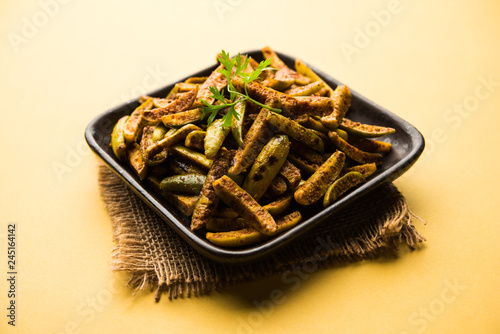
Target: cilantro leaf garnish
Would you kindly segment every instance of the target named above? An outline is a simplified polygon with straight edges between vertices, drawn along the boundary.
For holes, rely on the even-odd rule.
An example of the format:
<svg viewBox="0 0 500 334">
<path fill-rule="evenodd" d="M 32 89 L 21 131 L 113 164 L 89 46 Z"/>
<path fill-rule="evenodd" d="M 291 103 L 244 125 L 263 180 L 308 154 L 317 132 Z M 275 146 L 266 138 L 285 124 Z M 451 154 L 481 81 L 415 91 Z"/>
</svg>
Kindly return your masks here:
<svg viewBox="0 0 500 334">
<path fill-rule="evenodd" d="M 226 51 L 222 50 L 218 61 L 224 66 L 218 71 L 226 77 L 228 83 L 227 88 L 229 95 L 229 100 L 226 100 L 223 93 L 218 90 L 215 86 L 210 86 L 209 89 L 211 93 L 210 97 L 220 102 L 216 104 L 211 104 L 204 100 L 200 100 L 206 105 L 202 109 L 204 119 L 208 114 L 207 125 L 211 124 L 221 109 L 229 107 L 227 114 L 223 118 L 223 127 L 231 127 L 231 120 L 233 116 L 239 121 L 239 116 L 234 108 L 235 104 L 242 101 L 248 100 L 260 106 L 276 112 L 281 112 L 280 109 L 270 107 L 251 98 L 248 94 L 247 89 L 247 85 L 258 78 L 262 71 L 267 70 L 271 62 L 271 58 L 261 61 L 256 69 L 249 73 L 245 71 L 249 63 L 249 56 L 242 56 L 239 52 L 237 56 L 230 58 Z M 232 79 L 236 76 L 240 76 L 244 83 L 244 93 L 238 92 L 232 84 Z"/>
</svg>

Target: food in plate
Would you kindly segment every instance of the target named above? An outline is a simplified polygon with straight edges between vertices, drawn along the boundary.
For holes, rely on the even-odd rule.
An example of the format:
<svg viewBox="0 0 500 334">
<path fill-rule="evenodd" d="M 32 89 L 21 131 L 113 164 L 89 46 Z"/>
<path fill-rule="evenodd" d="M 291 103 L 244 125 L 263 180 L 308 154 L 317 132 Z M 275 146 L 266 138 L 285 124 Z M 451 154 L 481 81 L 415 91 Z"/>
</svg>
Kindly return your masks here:
<svg viewBox="0 0 500 334">
<path fill-rule="evenodd" d="M 259 62 L 245 55 L 230 56 L 224 50 L 217 56 L 218 66 L 208 77 L 192 77 L 178 84 L 164 97 L 141 96 L 139 106 L 130 114 L 118 119 L 111 136 L 111 147 L 116 158 L 128 165 L 142 182 L 148 182 L 154 190 L 190 219 L 191 230 L 203 234 L 209 242 L 224 248 L 243 247 L 266 241 L 300 223 L 302 208 L 318 205 L 329 206 L 351 189 L 361 184 L 375 172 L 392 145 L 377 138 L 396 132 L 392 128 L 376 125 L 363 124 L 347 118 L 351 102 L 351 93 L 346 86 L 330 87 L 300 59 L 296 60 L 294 69 L 287 66 L 271 48 L 265 46 L 262 50 L 264 60 Z"/>
</svg>

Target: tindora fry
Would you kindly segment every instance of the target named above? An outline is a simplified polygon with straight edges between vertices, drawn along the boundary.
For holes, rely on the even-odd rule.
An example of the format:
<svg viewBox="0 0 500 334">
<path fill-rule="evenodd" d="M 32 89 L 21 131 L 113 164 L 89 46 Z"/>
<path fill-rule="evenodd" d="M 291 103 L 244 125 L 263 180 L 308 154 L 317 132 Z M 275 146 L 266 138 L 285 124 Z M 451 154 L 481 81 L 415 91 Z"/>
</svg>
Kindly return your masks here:
<svg viewBox="0 0 500 334">
<path fill-rule="evenodd" d="M 289 192 L 284 194 L 274 201 L 268 204 L 263 206 L 263 209 L 267 211 L 273 216 L 277 216 L 283 214 L 289 207 L 291 203 L 293 198 L 293 192 Z"/>
<path fill-rule="evenodd" d="M 154 153 L 148 154 L 148 151 L 155 145 L 154 136 L 156 127 L 151 125 L 144 127 L 141 140 L 140 145 L 141 152 L 145 161 L 147 165 L 152 166 L 156 166 L 164 162 L 168 156 L 167 150 L 163 148 L 158 148 Z"/>
<path fill-rule="evenodd" d="M 269 124 L 276 128 L 279 131 L 284 133 L 288 135 L 292 138 L 300 142 L 321 153 L 325 152 L 324 151 L 324 144 L 322 139 L 317 135 L 308 129 L 304 127 L 290 119 L 286 117 L 270 111 L 269 120 Z"/>
<path fill-rule="evenodd" d="M 207 221 L 213 214 L 219 202 L 219 197 L 215 194 L 213 183 L 227 173 L 229 166 L 231 155 L 228 149 L 222 148 L 216 157 L 210 169 L 203 185 L 199 199 L 196 204 L 191 222 L 191 229 L 196 230 L 206 225 Z"/>
<path fill-rule="evenodd" d="M 286 68 L 287 66 L 278 56 L 269 46 L 266 46 L 261 49 L 263 56 L 267 59 L 271 59 L 271 67 L 278 69 Z"/>
<path fill-rule="evenodd" d="M 319 121 L 313 117 L 309 117 L 300 124 L 312 130 L 315 130 L 319 132 L 327 134 L 330 130 L 327 128 Z"/>
<path fill-rule="evenodd" d="M 313 150 L 309 147 L 304 145 L 299 142 L 295 141 L 292 141 L 291 145 L 293 153 L 303 158 L 309 162 L 311 164 L 315 165 L 319 165 L 323 164 L 324 160 L 322 155 L 317 152 Z"/>
<path fill-rule="evenodd" d="M 340 128 L 351 134 L 364 138 L 379 137 L 391 134 L 395 132 L 395 129 L 389 127 L 385 127 L 373 125 L 363 124 L 359 122 L 355 122 L 345 118 L 343 118 L 340 124 Z"/>
<path fill-rule="evenodd" d="M 309 163 L 304 159 L 294 153 L 290 153 L 288 157 L 288 158 L 294 166 L 295 166 L 301 171 L 301 175 L 308 176 L 314 174 L 319 167 L 318 165 L 311 164 Z"/>
<path fill-rule="evenodd" d="M 174 175 L 192 174 L 196 174 L 205 175 L 207 171 L 200 167 L 199 167 L 192 163 L 184 160 L 179 157 L 174 155 L 169 157 L 166 162 L 166 168 Z"/>
<path fill-rule="evenodd" d="M 143 113 L 144 118 L 149 122 L 154 123 L 159 123 L 162 117 L 166 115 L 178 113 L 185 110 L 189 109 L 192 105 L 197 95 L 198 90 L 198 86 L 196 84 L 194 89 L 186 94 L 182 95 L 172 102 L 168 104 L 164 107 L 150 110 L 145 110 Z"/>
<path fill-rule="evenodd" d="M 194 174 L 185 174 L 181 175 L 175 175 L 167 177 L 162 180 L 160 184 L 160 190 L 171 191 L 189 193 L 195 194 L 199 194 L 203 186 L 206 179 L 206 175 Z"/>
<path fill-rule="evenodd" d="M 206 158 L 205 155 L 187 148 L 183 146 L 177 145 L 178 146 L 173 146 L 171 149 L 174 153 L 190 161 L 207 169 L 208 169 L 212 166 L 213 162 L 213 160 Z"/>
<path fill-rule="evenodd" d="M 288 188 L 291 191 L 295 190 L 295 189 L 298 185 L 301 179 L 301 177 L 300 170 L 290 162 L 286 159 L 282 167 L 279 172 L 279 175 L 281 175 L 287 183 Z"/>
<path fill-rule="evenodd" d="M 287 135 L 279 135 L 272 138 L 263 148 L 255 160 L 247 176 L 243 185 L 243 189 L 249 193 L 254 199 L 259 200 L 264 194 L 273 181 L 273 180 L 279 172 L 288 155 L 290 147 L 289 141 Z"/>
<path fill-rule="evenodd" d="M 202 119 L 203 114 L 199 108 L 196 108 L 173 114 L 166 115 L 161 117 L 161 120 L 165 126 L 170 127 L 179 127 L 198 121 Z"/>
<path fill-rule="evenodd" d="M 290 95 L 293 96 L 309 96 L 319 91 L 324 86 L 324 82 L 322 81 L 316 81 L 304 86 L 298 86 L 290 89 L 285 92 L 285 93 Z"/>
<path fill-rule="evenodd" d="M 213 232 L 207 232 L 206 237 L 209 241 L 216 245 L 223 247 L 237 247 L 246 246 L 261 242 L 269 239 L 269 236 L 264 234 L 253 228 L 245 228 L 240 230 L 234 231 L 211 233 Z M 299 210 L 281 218 L 276 221 L 277 229 L 277 233 L 283 233 L 299 223 L 302 218 Z"/>
<path fill-rule="evenodd" d="M 193 131 L 198 131 L 202 129 L 192 124 L 188 124 L 164 136 L 164 138 L 154 143 L 145 149 L 144 154 L 146 158 L 151 159 L 153 156 L 161 151 L 177 144 L 184 141 L 186 136 Z"/>
<path fill-rule="evenodd" d="M 277 231 L 277 225 L 271 214 L 262 208 L 255 199 L 254 199 L 245 191 L 227 176 L 223 176 L 212 184 L 218 197 L 225 203 L 239 213 L 241 217 L 247 220 L 247 223 L 260 232 L 267 235 L 274 235 Z"/>
<path fill-rule="evenodd" d="M 361 137 L 351 136 L 348 142 L 352 145 L 364 151 L 374 153 L 389 153 L 391 149 L 391 143 L 386 142 L 372 139 L 360 138 Z"/>
<path fill-rule="evenodd" d="M 329 186 L 338 176 L 345 162 L 345 155 L 342 151 L 337 151 L 330 156 L 330 157 L 324 164 L 320 166 L 316 172 L 301 186 L 294 192 L 294 197 L 297 202 L 302 205 L 310 205 L 318 201 L 324 194 Z"/>
<path fill-rule="evenodd" d="M 329 186 L 324 196 L 323 202 L 323 206 L 326 207 L 332 203 L 336 200 L 343 194 L 350 189 L 366 181 L 366 177 L 364 175 L 358 172 L 352 171 L 339 178 Z"/>
<path fill-rule="evenodd" d="M 190 77 L 184 82 L 188 83 L 201 84 L 205 82 L 208 78 L 209 77 Z"/>
<path fill-rule="evenodd" d="M 240 147 L 243 145 L 243 124 L 245 116 L 246 110 L 246 101 L 239 99 L 240 101 L 236 103 L 234 107 L 236 115 L 233 115 L 231 121 L 231 128 L 232 134 L 235 140 Z"/>
<path fill-rule="evenodd" d="M 185 215 L 187 216 L 191 216 L 193 212 L 195 204 L 198 200 L 198 196 L 188 195 L 181 194 L 168 191 L 161 190 L 160 186 L 161 182 L 161 178 L 150 176 L 147 180 L 150 185 L 159 193 L 170 203 Z"/>
<path fill-rule="evenodd" d="M 202 151 L 204 148 L 205 139 L 206 135 L 206 131 L 198 130 L 191 132 L 186 136 L 184 145 L 188 148 L 195 149 Z"/>
<path fill-rule="evenodd" d="M 113 129 L 111 137 L 111 146 L 115 156 L 120 160 L 125 160 L 126 156 L 126 144 L 124 136 L 124 130 L 125 124 L 129 117 L 130 116 L 124 116 L 118 120 Z"/>
<path fill-rule="evenodd" d="M 314 71 L 301 60 L 296 58 L 295 63 L 295 68 L 297 72 L 301 74 L 306 76 L 315 81 L 322 80 Z M 332 96 L 334 91 L 328 84 L 324 83 L 324 88 L 328 91 L 327 96 L 331 97 Z"/>
<path fill-rule="evenodd" d="M 338 86 L 333 93 L 332 98 L 333 103 L 334 101 L 334 108 L 332 113 L 323 117 L 321 121 L 324 126 L 331 129 L 336 129 L 344 117 L 351 103 L 351 94 L 349 90 L 346 86 Z"/>
<path fill-rule="evenodd" d="M 215 89 L 220 90 L 227 86 L 227 80 L 225 76 L 219 71 L 225 67 L 221 64 L 217 69 L 213 71 L 210 75 L 203 83 L 199 89 L 196 98 L 195 106 L 197 107 L 202 105 L 201 100 L 205 100 L 209 103 L 213 103 L 215 100 L 211 95 L 209 88 L 212 86 L 217 88 Z"/>
<path fill-rule="evenodd" d="M 147 180 L 160 202 L 164 200 L 190 218 L 191 237 L 199 236 L 220 247 L 245 247 L 266 241 L 297 224 L 302 218 L 300 210 L 314 211 L 319 205 L 329 206 L 349 190 L 362 183 L 375 172 L 384 155 L 390 154 L 391 146 L 389 141 L 366 139 L 394 133 L 392 128 L 364 124 L 344 118 L 354 98 L 346 86 L 335 84 L 335 91 L 303 62 L 297 59 L 293 70 L 268 46 L 262 49 L 264 60 L 260 61 L 244 55 L 231 56 L 223 50 L 216 58 L 219 65 L 205 77 L 192 77 L 175 84 L 166 96 L 152 96 L 144 95 L 139 98 L 140 105 L 128 116 L 121 117 L 113 128 L 110 145 L 114 155 L 126 164 L 128 170 L 141 180 Z"/>
<path fill-rule="evenodd" d="M 239 174 L 251 166 L 253 162 L 261 150 L 272 136 L 273 135 L 272 131 L 268 128 L 268 124 L 270 112 L 268 109 L 263 108 L 247 133 L 243 142 L 243 146 L 238 149 L 234 158 L 234 162 L 229 171 L 231 174 Z"/>
<path fill-rule="evenodd" d="M 205 156 L 209 159 L 213 159 L 219 150 L 230 131 L 230 128 L 226 127 L 223 127 L 223 123 L 222 119 L 217 119 L 208 126 L 204 142 L 204 146 Z"/>
<path fill-rule="evenodd" d="M 143 116 L 143 111 L 151 109 L 153 105 L 153 98 L 148 98 L 145 102 L 135 109 L 127 120 L 124 126 L 124 137 L 127 144 L 135 142 L 139 139 L 143 128 L 147 123 Z"/>
<path fill-rule="evenodd" d="M 272 181 L 267 190 L 272 196 L 279 196 L 285 193 L 288 189 L 288 187 L 286 181 L 279 175 L 277 175 Z"/>
<path fill-rule="evenodd" d="M 262 103 L 271 98 L 278 99 L 280 100 L 283 108 L 288 113 L 294 115 L 306 114 L 311 115 L 319 115 L 321 116 L 329 114 L 333 112 L 334 104 L 332 99 L 327 97 L 313 96 L 298 96 L 296 97 L 286 94 L 265 86 L 257 82 L 249 82 L 246 87 L 247 90 L 250 97 Z M 235 77 L 232 81 L 232 83 L 237 90 L 241 92 L 245 91 L 244 81 L 240 77 Z"/>
<path fill-rule="evenodd" d="M 377 168 L 375 163 L 368 163 L 370 164 L 356 165 L 358 166 L 347 167 L 343 169 L 341 175 L 344 174 L 344 175 L 350 172 L 358 172 L 362 174 L 367 178 L 376 172 Z"/>
<path fill-rule="evenodd" d="M 362 164 L 375 162 L 377 164 L 381 164 L 383 156 L 378 153 L 371 153 L 363 151 L 351 145 L 340 137 L 337 133 L 332 131 L 333 132 L 329 132 L 329 136 L 332 140 L 336 147 L 345 153 L 348 157 L 357 162 Z"/>
<path fill-rule="evenodd" d="M 341 129 L 337 128 L 336 130 L 335 128 L 335 132 L 345 141 L 349 141 L 349 137 L 348 133 Z"/>
<path fill-rule="evenodd" d="M 140 180 L 144 180 L 147 176 L 148 170 L 145 159 L 144 158 L 141 151 L 140 146 L 136 143 L 134 142 L 130 145 L 129 145 L 127 149 L 129 162 L 132 168 L 134 169 L 138 176 Z"/>
</svg>

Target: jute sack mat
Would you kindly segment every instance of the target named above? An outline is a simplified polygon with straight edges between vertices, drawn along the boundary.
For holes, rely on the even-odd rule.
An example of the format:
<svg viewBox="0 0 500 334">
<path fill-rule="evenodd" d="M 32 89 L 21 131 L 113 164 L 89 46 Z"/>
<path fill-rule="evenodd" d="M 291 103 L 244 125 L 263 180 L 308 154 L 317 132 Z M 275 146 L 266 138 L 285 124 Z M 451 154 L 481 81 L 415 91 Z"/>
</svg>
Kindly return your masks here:
<svg viewBox="0 0 500 334">
<path fill-rule="evenodd" d="M 217 263 L 202 256 L 183 240 L 130 190 L 113 172 L 103 165 L 99 165 L 98 180 L 102 198 L 110 215 L 114 240 L 117 244 L 112 251 L 111 266 L 112 271 L 127 271 L 130 275 L 129 286 L 138 291 L 147 288 L 156 291 L 155 298 L 158 302 L 162 293 L 168 294 L 168 299 L 203 295 L 223 286 L 250 281 L 260 277 L 283 273 L 299 266 L 311 265 L 323 268 L 339 262 L 352 262 L 373 258 L 388 248 L 394 249 L 400 244 L 405 244 L 414 250 L 416 244 L 425 240 L 416 230 L 412 222 L 417 217 L 412 214 L 404 197 L 391 182 L 379 187 L 332 217 L 332 222 L 322 224 L 269 257 L 257 262 L 244 265 L 228 265 Z"/>
</svg>

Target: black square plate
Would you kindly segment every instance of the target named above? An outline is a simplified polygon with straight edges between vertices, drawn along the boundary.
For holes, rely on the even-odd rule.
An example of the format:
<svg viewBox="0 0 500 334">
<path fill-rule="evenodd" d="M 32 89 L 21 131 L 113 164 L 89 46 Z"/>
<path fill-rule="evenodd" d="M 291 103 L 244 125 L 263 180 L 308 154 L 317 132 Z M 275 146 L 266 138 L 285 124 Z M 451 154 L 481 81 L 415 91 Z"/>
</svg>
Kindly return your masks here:
<svg viewBox="0 0 500 334">
<path fill-rule="evenodd" d="M 209 243 L 204 237 L 204 233 L 192 232 L 189 227 L 189 218 L 184 216 L 174 207 L 165 201 L 160 195 L 156 194 L 146 182 L 141 182 L 128 165 L 117 160 L 110 147 L 110 138 L 113 127 L 117 120 L 125 115 L 129 115 L 139 104 L 137 99 L 119 105 L 97 116 L 86 128 L 85 137 L 89 146 L 103 161 L 114 172 L 150 207 L 172 228 L 186 241 L 201 254 L 216 261 L 224 263 L 243 263 L 263 258 L 287 244 L 318 224 L 325 223 L 333 218 L 337 211 L 384 183 L 392 181 L 408 170 L 416 161 L 424 149 L 424 138 L 418 130 L 407 122 L 385 109 L 370 101 L 352 89 L 352 103 L 347 115 L 349 119 L 365 123 L 385 126 L 395 128 L 397 132 L 383 138 L 392 144 L 392 150 L 384 159 L 377 172 L 370 177 L 368 181 L 345 195 L 328 207 L 323 209 L 302 211 L 303 215 L 303 221 L 288 231 L 268 241 L 258 245 L 242 249 L 225 249 Z M 319 76 L 333 88 L 341 83 L 328 75 L 309 65 Z M 158 97 L 164 97 L 171 90 L 175 82 L 147 95 Z M 295 58 L 281 53 L 276 53 L 289 67 L 294 68 Z M 178 81 L 182 81 L 192 76 L 207 76 L 217 67 L 214 65 Z M 245 53 L 259 61 L 263 59 L 259 49 Z"/>
</svg>

